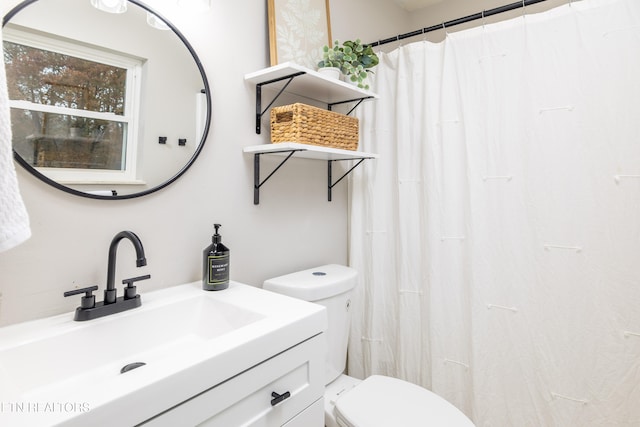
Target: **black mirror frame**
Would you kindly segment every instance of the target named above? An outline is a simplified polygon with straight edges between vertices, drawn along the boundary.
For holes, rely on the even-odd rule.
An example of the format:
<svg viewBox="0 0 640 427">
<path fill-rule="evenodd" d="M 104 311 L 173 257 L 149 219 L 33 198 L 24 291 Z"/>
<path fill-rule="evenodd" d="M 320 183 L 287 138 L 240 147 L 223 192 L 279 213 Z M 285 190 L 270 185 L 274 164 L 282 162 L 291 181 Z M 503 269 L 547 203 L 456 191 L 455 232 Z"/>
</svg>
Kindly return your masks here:
<svg viewBox="0 0 640 427">
<path fill-rule="evenodd" d="M 204 89 L 203 90 L 206 96 L 206 103 L 207 113 L 201 140 L 194 153 L 185 166 L 182 167 L 175 175 L 164 182 L 156 186 L 146 190 L 130 194 L 109 196 L 92 194 L 73 189 L 57 182 L 51 179 L 38 171 L 24 160 L 14 149 L 13 151 L 15 161 L 37 178 L 49 185 L 67 193 L 86 198 L 106 200 L 117 200 L 130 199 L 140 197 L 154 193 L 166 187 L 174 182 L 184 174 L 193 164 L 201 152 L 207 139 L 208 134 L 211 123 L 212 110 L 211 94 L 207 77 L 201 62 L 192 46 L 179 30 L 169 21 L 141 1 L 139 0 L 128 0 L 128 1 L 155 15 L 159 18 L 178 36 L 190 53 L 196 64 L 203 80 Z M 12 9 L 4 16 L 2 26 L 3 28 L 10 20 L 10 19 L 23 9 L 32 4 L 41 0 L 24 0 Z"/>
</svg>

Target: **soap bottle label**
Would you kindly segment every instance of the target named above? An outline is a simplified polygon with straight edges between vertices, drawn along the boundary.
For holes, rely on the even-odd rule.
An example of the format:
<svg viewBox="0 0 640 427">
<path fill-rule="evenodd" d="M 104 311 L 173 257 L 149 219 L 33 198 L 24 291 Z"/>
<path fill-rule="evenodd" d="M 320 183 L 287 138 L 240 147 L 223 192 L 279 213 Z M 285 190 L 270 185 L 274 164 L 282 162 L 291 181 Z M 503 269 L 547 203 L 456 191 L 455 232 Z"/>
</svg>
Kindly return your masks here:
<svg viewBox="0 0 640 427">
<path fill-rule="evenodd" d="M 207 284 L 212 286 L 224 284 L 228 283 L 229 256 L 227 254 L 223 255 L 208 255 L 208 267 L 209 265 L 208 273 Z"/>
</svg>

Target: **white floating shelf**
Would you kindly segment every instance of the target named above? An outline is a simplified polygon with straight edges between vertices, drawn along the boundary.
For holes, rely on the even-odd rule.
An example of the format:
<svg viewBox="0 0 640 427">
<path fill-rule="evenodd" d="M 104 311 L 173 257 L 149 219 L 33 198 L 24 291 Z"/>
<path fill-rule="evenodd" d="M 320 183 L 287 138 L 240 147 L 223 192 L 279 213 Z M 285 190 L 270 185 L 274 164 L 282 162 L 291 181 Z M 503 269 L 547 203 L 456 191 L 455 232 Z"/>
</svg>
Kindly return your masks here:
<svg viewBox="0 0 640 427">
<path fill-rule="evenodd" d="M 292 142 L 284 143 L 264 144 L 246 147 L 242 150 L 246 153 L 257 154 L 267 154 L 287 156 L 292 151 L 296 151 L 295 157 L 302 158 L 320 160 L 339 160 L 362 159 L 375 159 L 380 156 L 377 154 L 364 152 L 324 147 Z"/>
<path fill-rule="evenodd" d="M 359 165 L 366 160 L 379 158 L 377 154 L 348 150 L 322 147 L 292 142 L 285 143 L 265 144 L 246 147 L 242 150 L 246 153 L 254 155 L 254 204 L 259 204 L 260 198 L 260 187 L 286 162 L 293 157 L 327 161 L 328 173 L 328 201 L 332 201 L 332 189 L 354 169 Z M 285 157 L 275 169 L 263 180 L 260 178 L 260 157 L 263 155 L 276 155 Z M 337 161 L 347 161 L 352 160 L 356 161 L 347 172 L 343 174 L 340 178 L 334 181 L 333 177 L 332 164 Z"/>
<path fill-rule="evenodd" d="M 318 72 L 291 62 L 288 62 L 274 66 L 245 75 L 245 81 L 255 84 L 261 84 L 303 72 L 304 74 L 295 77 L 287 87 L 284 92 L 330 104 L 343 102 L 354 99 L 361 99 L 365 98 L 378 99 L 378 95 L 367 90 L 361 89 L 354 85 L 335 79 L 327 77 Z M 268 87 L 278 90 L 285 86 L 286 81 L 280 81 L 272 84 Z"/>
</svg>

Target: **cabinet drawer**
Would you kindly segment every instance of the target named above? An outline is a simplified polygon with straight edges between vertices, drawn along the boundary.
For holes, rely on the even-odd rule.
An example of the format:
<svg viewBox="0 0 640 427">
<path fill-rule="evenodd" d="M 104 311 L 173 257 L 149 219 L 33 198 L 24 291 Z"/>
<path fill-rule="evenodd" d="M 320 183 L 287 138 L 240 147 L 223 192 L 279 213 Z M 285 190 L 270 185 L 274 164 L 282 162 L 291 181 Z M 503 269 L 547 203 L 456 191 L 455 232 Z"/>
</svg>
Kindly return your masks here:
<svg viewBox="0 0 640 427">
<path fill-rule="evenodd" d="M 161 426 L 174 427 L 178 425 L 190 426 L 225 427 L 235 426 L 268 427 L 281 426 L 311 405 L 324 395 L 325 337 L 321 334 L 306 341 L 200 394 L 178 406 L 148 421 L 144 426 Z M 319 425 L 323 425 L 322 414 Z"/>
</svg>

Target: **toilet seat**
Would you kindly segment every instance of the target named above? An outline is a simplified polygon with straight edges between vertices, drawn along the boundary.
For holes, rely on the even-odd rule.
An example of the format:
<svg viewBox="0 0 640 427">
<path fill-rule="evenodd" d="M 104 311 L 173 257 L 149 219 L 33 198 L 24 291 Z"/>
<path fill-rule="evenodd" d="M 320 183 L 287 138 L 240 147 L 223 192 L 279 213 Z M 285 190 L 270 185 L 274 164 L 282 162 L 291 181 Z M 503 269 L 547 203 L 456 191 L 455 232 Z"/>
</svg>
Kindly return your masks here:
<svg viewBox="0 0 640 427">
<path fill-rule="evenodd" d="M 335 408 L 336 420 L 345 427 L 376 427 L 380 426 L 425 427 L 429 426 L 448 427 L 473 427 L 474 425 L 464 414 L 444 399 L 430 391 L 416 385 L 398 379 L 375 375 L 369 377 L 337 400 Z"/>
</svg>

